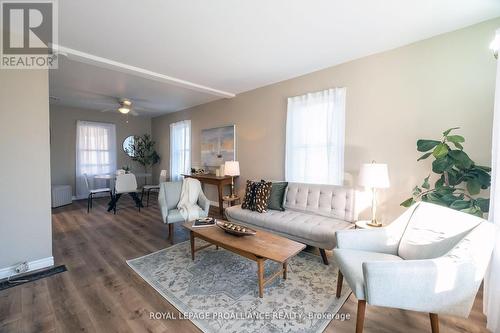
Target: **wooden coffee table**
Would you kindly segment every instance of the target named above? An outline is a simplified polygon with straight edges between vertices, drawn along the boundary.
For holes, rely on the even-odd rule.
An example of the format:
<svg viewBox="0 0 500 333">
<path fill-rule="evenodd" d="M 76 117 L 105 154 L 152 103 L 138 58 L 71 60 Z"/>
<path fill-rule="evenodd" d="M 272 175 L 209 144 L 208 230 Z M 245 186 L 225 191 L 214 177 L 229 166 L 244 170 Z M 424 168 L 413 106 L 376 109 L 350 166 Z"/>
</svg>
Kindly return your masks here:
<svg viewBox="0 0 500 333">
<path fill-rule="evenodd" d="M 257 231 L 256 235 L 239 237 L 227 233 L 218 227 L 214 226 L 197 228 L 192 227 L 193 222 L 188 221 L 182 225 L 190 231 L 191 253 L 193 261 L 196 252 L 209 246 L 221 247 L 227 250 L 257 262 L 257 270 L 259 293 L 259 297 L 262 298 L 264 286 L 282 274 L 284 280 L 287 278 L 287 267 L 289 259 L 296 255 L 305 248 L 305 245 L 289 239 L 263 231 Z M 282 267 L 268 278 L 264 280 L 264 264 L 266 260 L 270 260 L 281 263 Z M 195 248 L 195 238 L 199 238 L 211 244 Z"/>
</svg>

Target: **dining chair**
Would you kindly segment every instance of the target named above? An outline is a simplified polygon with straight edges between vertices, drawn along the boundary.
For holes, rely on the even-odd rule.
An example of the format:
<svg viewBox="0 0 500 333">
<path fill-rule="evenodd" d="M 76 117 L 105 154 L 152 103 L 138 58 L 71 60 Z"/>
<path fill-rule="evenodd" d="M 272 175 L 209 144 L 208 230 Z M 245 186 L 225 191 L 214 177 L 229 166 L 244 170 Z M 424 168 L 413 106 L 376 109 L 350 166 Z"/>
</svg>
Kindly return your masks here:
<svg viewBox="0 0 500 333">
<path fill-rule="evenodd" d="M 143 197 L 146 192 L 147 198 L 147 202 L 146 207 L 149 207 L 149 203 L 150 193 L 152 191 L 159 191 L 160 187 L 160 184 L 167 181 L 167 170 L 161 170 L 159 177 L 159 183 L 156 185 L 144 185 L 142 189 L 141 198 L 141 202 L 143 201 Z"/>
<path fill-rule="evenodd" d="M 94 195 L 101 193 L 109 193 L 112 199 L 113 195 L 112 192 L 110 188 L 100 188 L 92 189 L 89 182 L 88 175 L 84 172 L 83 176 L 87 191 L 88 191 L 87 206 L 87 214 L 93 206 L 93 199 Z"/>
<path fill-rule="evenodd" d="M 139 209 L 139 212 L 142 204 L 137 196 L 138 189 L 137 188 L 137 181 L 135 175 L 131 173 L 117 174 L 115 182 L 113 205 L 114 214 L 116 214 L 116 210 L 117 202 L 121 195 L 127 193 L 131 195 Z"/>
</svg>

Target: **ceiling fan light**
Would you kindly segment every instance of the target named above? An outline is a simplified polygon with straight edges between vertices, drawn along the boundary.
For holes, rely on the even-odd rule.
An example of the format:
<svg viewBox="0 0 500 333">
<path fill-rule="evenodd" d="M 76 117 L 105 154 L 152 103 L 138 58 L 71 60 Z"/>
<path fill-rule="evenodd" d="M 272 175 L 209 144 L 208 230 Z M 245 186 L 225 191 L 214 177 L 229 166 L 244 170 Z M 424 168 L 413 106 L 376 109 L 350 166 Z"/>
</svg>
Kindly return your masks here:
<svg viewBox="0 0 500 333">
<path fill-rule="evenodd" d="M 122 100 L 122 102 L 121 102 L 123 106 L 128 107 L 130 107 L 132 103 L 131 102 L 130 100 L 124 99 L 126 100 Z"/>
<path fill-rule="evenodd" d="M 130 109 L 126 107 L 122 107 L 118 108 L 118 111 L 123 114 L 126 114 L 130 112 Z"/>
</svg>

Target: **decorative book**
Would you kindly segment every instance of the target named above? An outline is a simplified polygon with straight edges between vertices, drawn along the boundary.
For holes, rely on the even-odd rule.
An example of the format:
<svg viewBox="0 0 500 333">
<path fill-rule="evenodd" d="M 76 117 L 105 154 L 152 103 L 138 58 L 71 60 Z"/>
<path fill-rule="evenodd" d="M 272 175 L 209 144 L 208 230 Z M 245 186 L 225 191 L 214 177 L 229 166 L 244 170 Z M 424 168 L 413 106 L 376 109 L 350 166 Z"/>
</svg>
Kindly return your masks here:
<svg viewBox="0 0 500 333">
<path fill-rule="evenodd" d="M 207 218 L 196 219 L 193 224 L 193 227 L 205 227 L 212 226 L 216 224 L 216 219 L 215 219 L 212 217 L 205 217 Z"/>
</svg>

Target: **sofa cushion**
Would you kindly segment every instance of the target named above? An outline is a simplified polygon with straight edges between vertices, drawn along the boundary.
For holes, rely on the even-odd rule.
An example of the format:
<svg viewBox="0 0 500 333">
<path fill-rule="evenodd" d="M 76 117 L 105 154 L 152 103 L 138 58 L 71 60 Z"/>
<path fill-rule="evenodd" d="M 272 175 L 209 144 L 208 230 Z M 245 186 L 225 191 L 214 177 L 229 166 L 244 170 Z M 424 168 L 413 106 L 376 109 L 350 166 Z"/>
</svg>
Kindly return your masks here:
<svg viewBox="0 0 500 333">
<path fill-rule="evenodd" d="M 415 209 L 409 221 L 406 229 L 402 237 L 398 250 L 398 255 L 407 260 L 429 259 L 439 257 L 445 254 L 453 248 L 463 237 L 484 220 L 478 217 L 474 217 L 468 214 L 437 205 L 421 202 Z"/>
<path fill-rule="evenodd" d="M 229 220 L 236 222 L 241 222 L 249 226 L 254 226 L 258 229 L 263 229 L 289 236 L 306 240 L 310 240 L 307 244 L 318 246 L 327 249 L 332 249 L 335 245 L 335 239 L 334 235 L 336 230 L 351 228 L 352 224 L 342 220 L 290 210 L 282 211 L 269 210 L 267 213 L 260 213 L 253 211 L 242 209 L 240 205 L 226 208 L 225 213 Z"/>
<path fill-rule="evenodd" d="M 171 223 L 184 222 L 185 220 L 184 218 L 178 209 L 171 209 L 173 210 L 169 210 L 167 217 L 166 223 Z M 202 218 L 207 217 L 207 212 L 203 210 L 203 208 L 198 206 L 199 208 L 199 218 Z"/>
<path fill-rule="evenodd" d="M 185 221 L 184 218 L 178 209 L 170 209 L 167 216 L 167 223 L 172 223 L 183 222 Z"/>
<path fill-rule="evenodd" d="M 308 212 L 334 218 L 352 222 L 356 220 L 354 206 L 354 189 L 342 186 L 295 183 L 290 182 L 287 189 L 285 201 L 285 209 L 292 209 L 297 211 Z"/>
<path fill-rule="evenodd" d="M 394 255 L 382 253 L 363 251 L 348 249 L 333 249 L 333 255 L 334 259 L 338 266 L 343 268 L 341 271 L 346 280 L 353 291 L 357 299 L 364 300 L 365 298 L 363 269 L 362 266 L 364 262 L 373 261 L 402 261 L 400 257 Z"/>
</svg>

